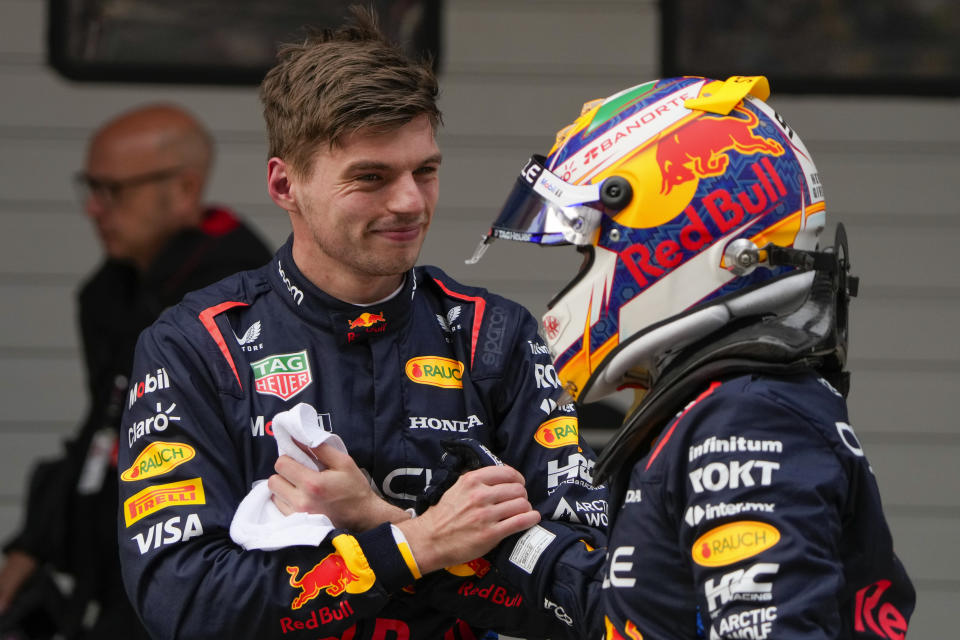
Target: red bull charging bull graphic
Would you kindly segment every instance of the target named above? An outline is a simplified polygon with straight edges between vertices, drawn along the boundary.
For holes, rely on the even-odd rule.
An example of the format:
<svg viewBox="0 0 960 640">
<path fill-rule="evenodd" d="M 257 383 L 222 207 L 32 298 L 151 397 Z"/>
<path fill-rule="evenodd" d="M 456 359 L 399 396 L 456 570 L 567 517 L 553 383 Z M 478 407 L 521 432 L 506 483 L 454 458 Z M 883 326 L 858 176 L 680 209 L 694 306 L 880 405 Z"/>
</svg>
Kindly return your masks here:
<svg viewBox="0 0 960 640">
<path fill-rule="evenodd" d="M 352 573 L 348 567 L 344 558 L 336 553 L 331 553 L 313 567 L 298 578 L 301 568 L 294 566 L 287 566 L 286 570 L 290 575 L 289 585 L 300 592 L 291 603 L 291 608 L 297 610 L 318 596 L 322 590 L 334 597 L 342 595 L 347 590 L 347 585 L 358 580 L 358 576 Z"/>
</svg>

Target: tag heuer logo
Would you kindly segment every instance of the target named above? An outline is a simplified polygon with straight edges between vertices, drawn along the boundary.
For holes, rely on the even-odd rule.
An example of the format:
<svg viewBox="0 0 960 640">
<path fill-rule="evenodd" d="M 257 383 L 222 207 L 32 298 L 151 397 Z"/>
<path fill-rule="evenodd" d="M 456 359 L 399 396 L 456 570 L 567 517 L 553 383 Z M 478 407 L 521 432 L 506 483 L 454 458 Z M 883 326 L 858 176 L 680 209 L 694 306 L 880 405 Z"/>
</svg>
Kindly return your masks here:
<svg viewBox="0 0 960 640">
<path fill-rule="evenodd" d="M 312 376 L 306 350 L 294 353 L 272 355 L 250 364 L 254 372 L 255 386 L 258 393 L 276 396 L 287 401 L 312 383 Z"/>
</svg>

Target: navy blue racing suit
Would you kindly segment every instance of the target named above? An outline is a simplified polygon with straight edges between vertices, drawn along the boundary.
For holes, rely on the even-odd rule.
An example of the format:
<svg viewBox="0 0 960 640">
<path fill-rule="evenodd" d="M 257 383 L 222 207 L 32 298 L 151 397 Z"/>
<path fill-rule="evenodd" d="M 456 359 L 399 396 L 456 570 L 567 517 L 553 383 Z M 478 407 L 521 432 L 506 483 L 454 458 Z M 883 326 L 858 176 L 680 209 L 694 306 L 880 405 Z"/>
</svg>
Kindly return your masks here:
<svg viewBox="0 0 960 640">
<path fill-rule="evenodd" d="M 273 475 L 278 448 L 271 434 L 271 417 L 304 401 L 317 409 L 321 426 L 341 436 L 351 456 L 389 502 L 410 508 L 429 485 L 447 438 L 473 437 L 526 476 L 529 501 L 549 520 L 555 515 L 568 521 L 550 523 L 587 543 L 570 546 L 565 561 L 575 566 L 577 553 L 592 563 L 604 541 L 607 489 L 592 486 L 593 453 L 579 438 L 574 407 L 558 404 L 559 382 L 534 320 L 522 307 L 483 290 L 461 286 L 437 269 L 419 266 L 407 274 L 402 291 L 382 304 L 359 307 L 329 297 L 304 278 L 292 260 L 290 240 L 264 268 L 238 274 L 188 296 L 141 335 L 123 417 L 119 457 L 122 512 L 119 523 L 120 552 L 125 584 L 134 606 L 155 638 L 469 638 L 482 636 L 481 624 L 516 635 L 547 635 L 570 624 L 547 604 L 527 599 L 483 559 L 417 580 L 388 523 L 360 534 L 337 529 L 317 547 L 299 546 L 270 551 L 246 551 L 231 541 L 228 529 L 237 506 L 255 482 Z M 532 572 L 550 569 L 537 558 L 542 549 L 532 543 L 519 563 Z"/>
<path fill-rule="evenodd" d="M 602 599 L 607 639 L 728 639 L 903 639 L 915 600 L 915 592 L 893 549 L 874 475 L 850 423 L 843 397 L 813 371 L 792 376 L 744 375 L 709 385 L 667 424 L 644 457 L 623 473 L 628 474 L 611 529 Z"/>
</svg>

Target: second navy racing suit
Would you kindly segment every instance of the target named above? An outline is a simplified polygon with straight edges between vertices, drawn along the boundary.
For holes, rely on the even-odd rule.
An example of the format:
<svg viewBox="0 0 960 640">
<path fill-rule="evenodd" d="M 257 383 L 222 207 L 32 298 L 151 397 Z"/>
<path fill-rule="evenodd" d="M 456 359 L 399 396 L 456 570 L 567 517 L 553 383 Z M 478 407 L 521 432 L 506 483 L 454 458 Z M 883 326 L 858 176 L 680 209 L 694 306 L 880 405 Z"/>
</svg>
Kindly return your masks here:
<svg viewBox="0 0 960 640">
<path fill-rule="evenodd" d="M 329 297 L 304 278 L 292 260 L 290 240 L 266 267 L 236 275 L 191 295 L 141 335 L 126 403 L 118 458 L 121 477 L 120 552 L 126 586 L 135 607 L 155 638 L 470 638 L 484 635 L 465 620 L 517 635 L 561 635 L 569 626 L 568 615 L 549 610 L 551 605 L 526 599 L 482 559 L 463 569 L 437 572 L 418 581 L 389 523 L 359 534 L 336 529 L 318 547 L 298 546 L 271 551 L 246 551 L 231 541 L 228 530 L 237 506 L 255 482 L 273 475 L 278 448 L 271 434 L 271 417 L 304 401 L 317 409 L 321 426 L 341 436 L 353 458 L 387 500 L 406 509 L 427 489 L 447 439 L 468 437 L 478 441 L 526 476 L 529 501 L 549 520 L 555 514 L 569 521 L 549 524 L 589 543 L 569 546 L 563 562 L 576 567 L 582 552 L 585 573 L 601 554 L 589 549 L 605 545 L 606 489 L 592 487 L 593 453 L 579 438 L 573 406 L 558 405 L 559 383 L 534 319 L 520 306 L 482 290 L 459 285 L 435 268 L 418 267 L 407 274 L 402 291 L 382 304 L 359 307 Z M 517 563 L 546 576 L 553 563 L 537 557 L 557 536 L 541 529 Z"/>
</svg>

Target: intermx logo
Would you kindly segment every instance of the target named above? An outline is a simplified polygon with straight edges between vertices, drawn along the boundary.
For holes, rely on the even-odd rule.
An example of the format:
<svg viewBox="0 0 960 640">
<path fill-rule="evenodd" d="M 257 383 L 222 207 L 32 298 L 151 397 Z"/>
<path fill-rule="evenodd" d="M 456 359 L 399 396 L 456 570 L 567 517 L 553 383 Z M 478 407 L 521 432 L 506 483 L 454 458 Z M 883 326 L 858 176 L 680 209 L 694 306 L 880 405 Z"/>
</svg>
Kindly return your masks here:
<svg viewBox="0 0 960 640">
<path fill-rule="evenodd" d="M 580 453 L 574 453 L 569 455 L 565 464 L 561 464 L 559 460 L 549 460 L 547 474 L 547 489 L 554 489 L 562 483 L 582 481 L 591 486 L 593 481 L 592 472 L 595 462 L 588 459 Z"/>
</svg>

